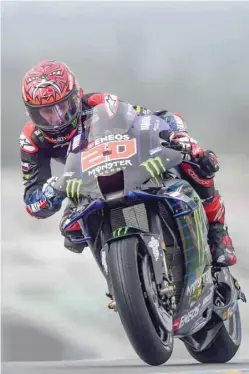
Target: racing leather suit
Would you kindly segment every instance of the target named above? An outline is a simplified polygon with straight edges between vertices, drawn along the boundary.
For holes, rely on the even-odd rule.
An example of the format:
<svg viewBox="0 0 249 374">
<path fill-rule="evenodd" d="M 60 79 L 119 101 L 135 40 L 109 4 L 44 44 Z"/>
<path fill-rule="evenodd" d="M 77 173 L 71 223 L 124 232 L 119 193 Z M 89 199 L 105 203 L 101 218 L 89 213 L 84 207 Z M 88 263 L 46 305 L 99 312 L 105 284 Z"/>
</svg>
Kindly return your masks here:
<svg viewBox="0 0 249 374">
<path fill-rule="evenodd" d="M 82 116 L 77 128 L 72 127 L 70 135 L 63 134 L 55 139 L 47 136 L 30 121 L 24 127 L 19 141 L 21 152 L 21 163 L 23 176 L 24 190 L 24 200 L 27 212 L 37 218 L 47 218 L 57 212 L 61 207 L 62 200 L 54 198 L 53 204 L 48 204 L 43 192 L 43 187 L 52 176 L 51 169 L 51 160 L 53 159 L 65 165 L 68 150 L 68 146 L 72 138 L 80 132 L 84 132 L 84 117 L 94 106 L 102 103 L 105 94 L 99 93 L 90 93 L 84 95 L 82 101 Z M 215 190 L 214 181 L 214 174 L 219 168 L 217 159 L 214 153 L 210 151 L 204 151 L 188 134 L 185 123 L 181 115 L 163 110 L 154 112 L 166 121 L 170 127 L 170 140 L 180 145 L 184 150 L 184 144 L 191 147 L 188 153 L 190 159 L 200 155 L 199 169 L 184 163 L 180 165 L 182 176 L 185 179 L 192 185 L 199 195 L 202 200 L 210 226 L 209 235 L 209 242 L 214 262 L 222 263 L 226 266 L 236 264 L 236 258 L 232 244 L 225 225 L 225 208 L 219 193 Z M 68 237 L 66 237 L 64 245 L 69 249 L 75 252 L 81 253 L 84 248 L 88 244 L 72 245 Z M 79 237 L 81 235 L 79 226 L 76 222 L 67 232 L 73 236 Z M 65 221 L 72 212 L 73 206 L 69 203 L 62 217 L 61 224 Z M 139 106 L 133 106 L 137 113 L 141 115 L 152 113 L 151 111 Z"/>
</svg>

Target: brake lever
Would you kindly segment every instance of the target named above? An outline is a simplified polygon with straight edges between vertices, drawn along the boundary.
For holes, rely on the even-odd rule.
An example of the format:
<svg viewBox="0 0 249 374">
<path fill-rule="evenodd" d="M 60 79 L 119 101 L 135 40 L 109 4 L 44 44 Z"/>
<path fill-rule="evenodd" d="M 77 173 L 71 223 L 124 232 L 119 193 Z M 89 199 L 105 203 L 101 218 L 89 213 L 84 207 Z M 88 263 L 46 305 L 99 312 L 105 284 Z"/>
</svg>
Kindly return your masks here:
<svg viewBox="0 0 249 374">
<path fill-rule="evenodd" d="M 183 160 L 182 163 L 184 163 L 192 165 L 199 169 L 201 168 L 199 164 L 194 162 Z"/>
<path fill-rule="evenodd" d="M 161 143 L 162 145 L 167 147 L 178 151 L 182 153 L 183 157 L 186 155 L 188 155 L 190 154 L 186 151 L 179 149 L 180 148 L 179 145 L 175 144 L 171 144 L 170 142 L 164 141 Z M 196 162 L 197 163 L 187 160 L 186 160 L 183 158 L 182 162 L 188 164 L 192 165 L 200 169 L 200 165 Z"/>
</svg>

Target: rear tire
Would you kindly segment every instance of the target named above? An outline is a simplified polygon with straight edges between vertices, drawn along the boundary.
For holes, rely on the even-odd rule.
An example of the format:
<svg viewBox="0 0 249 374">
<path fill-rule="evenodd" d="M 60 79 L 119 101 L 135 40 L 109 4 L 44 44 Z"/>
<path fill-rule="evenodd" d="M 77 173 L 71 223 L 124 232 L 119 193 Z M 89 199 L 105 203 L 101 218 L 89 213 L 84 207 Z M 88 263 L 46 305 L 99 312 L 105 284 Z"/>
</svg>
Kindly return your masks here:
<svg viewBox="0 0 249 374">
<path fill-rule="evenodd" d="M 185 344 L 188 351 L 193 358 L 202 363 L 225 363 L 231 360 L 235 355 L 240 347 L 242 334 L 241 327 L 241 322 L 239 308 L 238 306 L 236 311 L 227 321 L 223 322 L 223 325 L 219 331 L 209 347 L 202 351 L 198 352 L 193 350 L 186 344 Z"/>
<path fill-rule="evenodd" d="M 165 363 L 171 356 L 173 348 L 173 336 L 170 337 L 170 344 L 164 345 L 155 328 L 145 301 L 141 284 L 143 281 L 139 274 L 138 252 L 139 246 L 139 239 L 132 237 L 111 242 L 108 260 L 108 265 L 113 285 L 114 295 L 118 311 L 122 324 L 131 343 L 138 356 L 147 364 L 156 366 Z"/>
</svg>

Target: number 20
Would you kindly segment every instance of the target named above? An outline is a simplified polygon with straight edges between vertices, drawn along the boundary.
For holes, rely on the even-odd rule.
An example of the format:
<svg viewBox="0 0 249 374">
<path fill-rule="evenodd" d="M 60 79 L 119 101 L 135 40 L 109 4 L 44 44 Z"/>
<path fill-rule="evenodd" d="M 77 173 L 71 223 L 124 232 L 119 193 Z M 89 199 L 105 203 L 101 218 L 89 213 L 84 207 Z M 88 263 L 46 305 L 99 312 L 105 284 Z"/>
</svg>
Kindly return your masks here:
<svg viewBox="0 0 249 374">
<path fill-rule="evenodd" d="M 137 149 L 136 138 L 128 140 L 113 141 L 101 144 L 92 148 L 89 150 L 82 153 L 82 171 L 84 172 L 91 168 L 95 167 L 103 163 L 126 159 L 130 158 L 137 153 Z"/>
</svg>

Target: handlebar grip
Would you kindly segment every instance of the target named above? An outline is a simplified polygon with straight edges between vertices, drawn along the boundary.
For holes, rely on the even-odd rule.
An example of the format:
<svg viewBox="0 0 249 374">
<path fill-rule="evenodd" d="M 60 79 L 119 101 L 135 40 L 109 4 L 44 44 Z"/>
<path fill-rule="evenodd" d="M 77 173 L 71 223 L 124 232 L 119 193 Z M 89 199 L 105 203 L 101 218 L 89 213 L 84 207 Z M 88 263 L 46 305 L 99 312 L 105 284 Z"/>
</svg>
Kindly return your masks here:
<svg viewBox="0 0 249 374">
<path fill-rule="evenodd" d="M 169 142 L 165 141 L 164 142 L 160 143 L 164 146 L 168 148 L 169 148 L 179 151 L 183 153 L 187 153 L 187 152 L 182 150 L 182 146 L 179 144 L 173 144 Z"/>
</svg>

